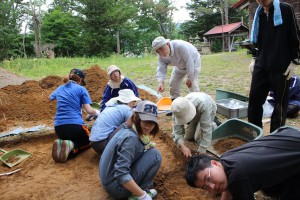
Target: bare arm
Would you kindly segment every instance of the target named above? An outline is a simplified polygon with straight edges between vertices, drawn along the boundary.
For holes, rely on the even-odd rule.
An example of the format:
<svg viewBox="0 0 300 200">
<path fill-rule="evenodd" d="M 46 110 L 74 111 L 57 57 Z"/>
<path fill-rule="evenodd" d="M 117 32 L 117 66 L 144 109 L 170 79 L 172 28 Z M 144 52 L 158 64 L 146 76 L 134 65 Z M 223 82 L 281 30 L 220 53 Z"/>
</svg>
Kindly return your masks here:
<svg viewBox="0 0 300 200">
<path fill-rule="evenodd" d="M 97 111 L 90 106 L 90 104 L 83 104 L 83 107 L 86 112 L 91 115 L 97 115 Z"/>
</svg>

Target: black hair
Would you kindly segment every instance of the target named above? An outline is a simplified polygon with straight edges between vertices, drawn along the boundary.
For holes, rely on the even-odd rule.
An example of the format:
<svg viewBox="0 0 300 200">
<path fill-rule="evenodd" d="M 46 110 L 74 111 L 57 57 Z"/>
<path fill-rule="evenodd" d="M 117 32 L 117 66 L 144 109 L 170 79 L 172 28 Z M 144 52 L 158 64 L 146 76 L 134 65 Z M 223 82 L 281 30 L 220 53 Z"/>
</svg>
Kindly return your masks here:
<svg viewBox="0 0 300 200">
<path fill-rule="evenodd" d="M 186 180 L 189 186 L 190 185 L 192 187 L 196 187 L 195 184 L 195 183 L 197 179 L 197 174 L 198 172 L 207 168 L 210 167 L 211 163 L 211 160 L 216 160 L 215 158 L 205 155 L 199 155 L 191 157 L 186 166 Z"/>
<path fill-rule="evenodd" d="M 117 99 L 117 104 L 121 104 L 128 105 L 127 103 L 122 102 L 118 100 Z"/>
</svg>

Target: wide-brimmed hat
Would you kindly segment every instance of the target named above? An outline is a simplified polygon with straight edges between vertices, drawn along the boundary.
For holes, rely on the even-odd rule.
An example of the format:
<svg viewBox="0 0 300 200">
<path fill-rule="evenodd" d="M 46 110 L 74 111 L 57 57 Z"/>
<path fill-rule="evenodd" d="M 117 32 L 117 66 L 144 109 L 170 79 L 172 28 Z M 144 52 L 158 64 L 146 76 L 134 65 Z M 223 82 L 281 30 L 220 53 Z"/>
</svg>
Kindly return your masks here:
<svg viewBox="0 0 300 200">
<path fill-rule="evenodd" d="M 157 106 L 153 103 L 149 101 L 145 100 L 147 101 L 141 101 L 139 102 L 134 110 L 134 112 L 139 114 L 140 119 L 143 121 L 152 121 L 156 123 L 157 123 L 157 114 L 158 114 L 157 110 Z"/>
<path fill-rule="evenodd" d="M 119 93 L 119 96 L 112 98 L 104 105 L 108 106 L 112 105 L 116 103 L 118 102 L 116 101 L 120 101 L 120 102 L 128 104 L 129 103 L 133 101 L 141 101 L 141 99 L 135 96 L 132 90 L 130 89 L 121 89 L 123 90 L 119 90 L 118 95 Z"/>
<path fill-rule="evenodd" d="M 86 85 L 85 80 L 84 82 L 85 75 L 82 70 L 74 68 L 74 70 L 73 68 L 70 72 L 70 74 L 75 74 L 79 76 L 81 79 L 82 77 L 82 80 L 81 85 L 84 86 Z"/>
<path fill-rule="evenodd" d="M 183 125 L 189 123 L 195 117 L 196 113 L 196 109 L 194 105 L 185 97 L 178 97 L 172 102 L 171 109 L 172 112 L 175 120 L 175 124 L 178 125 Z"/>
<path fill-rule="evenodd" d="M 121 71 L 120 68 L 115 65 L 110 65 L 107 69 L 107 75 L 110 76 L 112 72 L 116 71 L 117 69 L 120 73 L 121 75 Z"/>
<path fill-rule="evenodd" d="M 168 43 L 170 40 L 168 39 L 166 39 L 162 36 L 158 36 L 160 37 L 155 38 L 152 43 L 152 45 L 153 51 L 157 52 L 156 51 L 156 50 Z"/>
</svg>

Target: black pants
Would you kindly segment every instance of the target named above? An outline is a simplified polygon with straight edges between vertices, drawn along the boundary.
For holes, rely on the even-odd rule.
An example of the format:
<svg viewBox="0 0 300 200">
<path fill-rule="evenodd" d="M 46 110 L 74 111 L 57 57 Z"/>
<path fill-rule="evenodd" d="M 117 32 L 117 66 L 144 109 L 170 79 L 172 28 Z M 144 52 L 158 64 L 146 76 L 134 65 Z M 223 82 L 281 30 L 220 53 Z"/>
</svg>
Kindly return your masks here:
<svg viewBox="0 0 300 200">
<path fill-rule="evenodd" d="M 270 132 L 272 132 L 281 126 L 285 125 L 286 117 L 288 102 L 289 82 L 283 74 L 283 72 L 266 71 L 260 68 L 255 68 L 253 73 L 249 97 L 248 118 L 249 122 L 254 124 L 262 128 L 263 105 L 270 90 L 274 91 L 274 97 L 275 101 L 274 110 L 271 117 L 271 121 Z"/>
<path fill-rule="evenodd" d="M 75 145 L 75 149 L 84 149 L 90 147 L 89 135 L 90 135 L 89 131 L 87 127 L 88 126 L 83 125 L 69 124 L 67 124 L 65 125 L 56 126 L 55 128 L 55 132 L 59 139 L 65 140 L 69 140 L 73 141 Z"/>
</svg>

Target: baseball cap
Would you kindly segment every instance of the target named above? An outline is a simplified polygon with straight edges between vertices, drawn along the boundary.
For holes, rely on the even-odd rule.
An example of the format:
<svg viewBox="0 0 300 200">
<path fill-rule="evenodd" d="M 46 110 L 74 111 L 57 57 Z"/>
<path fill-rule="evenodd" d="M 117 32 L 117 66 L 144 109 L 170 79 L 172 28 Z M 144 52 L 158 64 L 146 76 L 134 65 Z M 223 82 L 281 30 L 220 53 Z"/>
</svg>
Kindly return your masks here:
<svg viewBox="0 0 300 200">
<path fill-rule="evenodd" d="M 139 102 L 134 110 L 134 112 L 138 113 L 141 120 L 144 121 L 152 121 L 156 123 L 157 123 L 157 114 L 158 114 L 157 110 L 157 106 L 153 103 L 147 100 L 143 101 L 141 101 Z"/>
<path fill-rule="evenodd" d="M 82 84 L 80 85 L 85 86 L 86 84 L 84 80 L 85 76 L 85 75 L 82 70 L 74 68 L 74 70 L 73 68 L 70 72 L 70 74 L 75 74 L 79 76 L 81 79 L 82 77 Z"/>
</svg>

